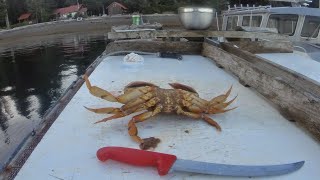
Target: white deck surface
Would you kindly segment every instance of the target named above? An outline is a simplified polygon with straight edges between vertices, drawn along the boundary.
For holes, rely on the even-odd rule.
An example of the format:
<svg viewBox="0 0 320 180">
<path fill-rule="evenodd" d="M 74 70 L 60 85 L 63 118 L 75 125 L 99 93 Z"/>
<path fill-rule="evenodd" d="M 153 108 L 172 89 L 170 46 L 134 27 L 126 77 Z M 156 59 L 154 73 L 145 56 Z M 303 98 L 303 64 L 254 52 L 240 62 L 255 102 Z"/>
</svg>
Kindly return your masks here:
<svg viewBox="0 0 320 180">
<path fill-rule="evenodd" d="M 212 61 L 200 56 L 184 56 L 184 60 L 163 59 L 152 56 L 145 56 L 144 65 L 134 71 L 126 69 L 122 64 L 122 57 L 108 57 L 100 64 L 90 77 L 92 83 L 113 92 L 121 91 L 124 86 L 130 82 L 138 80 L 150 81 L 165 88 L 169 88 L 168 82 L 180 82 L 194 87 L 203 98 L 209 99 L 224 92 L 233 84 L 232 98 L 238 93 L 238 98 L 230 107 L 238 106 L 237 109 L 223 114 L 210 116 L 221 125 L 222 129 L 220 133 L 203 121 L 199 121 L 176 115 L 159 115 L 147 121 L 138 124 L 139 134 L 142 138 L 153 136 L 163 140 L 155 150 L 159 152 L 174 154 L 179 158 L 193 160 L 220 163 L 250 165 L 264 165 L 287 163 L 305 160 L 305 165 L 298 171 L 287 175 L 256 179 L 294 180 L 309 179 L 318 179 L 320 175 L 320 145 L 292 123 L 283 118 L 267 101 L 253 91 L 240 85 L 236 79 L 214 65 Z M 127 124 L 131 116 L 111 121 L 107 123 L 94 124 L 92 123 L 105 117 L 88 111 L 83 106 L 95 107 L 120 106 L 116 103 L 110 103 L 90 95 L 86 87 L 82 86 L 78 92 L 49 130 L 20 171 L 16 178 L 18 180 L 33 179 L 31 180 L 58 179 L 70 180 L 85 179 L 101 179 L 105 180 L 122 179 L 234 179 L 249 179 L 247 178 L 235 178 L 177 172 L 172 173 L 162 177 L 158 175 L 156 169 L 136 167 L 112 161 L 99 162 L 95 155 L 98 149 L 105 146 L 118 146 L 138 148 L 138 144 L 131 140 L 127 132 Z"/>
<path fill-rule="evenodd" d="M 288 68 L 320 83 L 320 63 L 306 56 L 296 53 L 267 53 L 265 54 L 256 54 L 259 56 L 267 59 L 271 61 L 280 65 Z"/>
</svg>

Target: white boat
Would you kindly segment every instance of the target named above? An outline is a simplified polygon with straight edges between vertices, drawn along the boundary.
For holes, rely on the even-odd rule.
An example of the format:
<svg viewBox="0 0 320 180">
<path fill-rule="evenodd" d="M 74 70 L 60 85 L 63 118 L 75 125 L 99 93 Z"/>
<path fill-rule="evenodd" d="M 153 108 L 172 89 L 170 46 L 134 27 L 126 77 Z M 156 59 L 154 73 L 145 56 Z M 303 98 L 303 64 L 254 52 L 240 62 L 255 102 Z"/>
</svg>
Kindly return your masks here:
<svg viewBox="0 0 320 180">
<path fill-rule="evenodd" d="M 287 35 L 289 40 L 293 42 L 295 50 L 306 54 L 316 61 L 320 62 L 320 8 L 315 8 L 299 7 L 300 2 L 304 3 L 306 1 L 288 1 L 289 2 L 293 2 L 296 7 L 282 7 L 262 6 L 255 7 L 241 6 L 230 7 L 225 11 L 223 13 L 223 19 L 222 30 L 230 30 L 243 29 L 247 31 L 274 32 L 281 34 Z"/>
<path fill-rule="evenodd" d="M 176 42 L 141 40 L 112 42 L 108 45 L 105 52 L 88 68 L 87 74 L 92 84 L 116 94 L 122 94 L 124 86 L 133 81 L 147 81 L 165 88 L 170 88 L 168 83 L 177 82 L 192 86 L 203 99 L 210 99 L 227 91 L 229 87 L 233 85 L 231 97 L 239 96 L 231 106 L 239 108 L 225 113 L 210 116 L 219 123 L 222 128 L 221 133 L 203 121 L 190 118 L 184 116 L 161 114 L 149 120 L 138 124 L 139 135 L 144 138 L 152 136 L 162 139 L 155 151 L 172 154 L 182 159 L 229 164 L 254 165 L 265 165 L 289 163 L 304 160 L 305 164 L 299 171 L 280 176 L 256 178 L 260 179 L 296 180 L 305 179 L 317 179 L 320 175 L 318 168 L 320 164 L 320 114 L 319 110 L 320 106 L 320 83 L 304 75 L 288 69 L 247 51 L 231 43 L 218 44 L 207 38 L 205 42 Z M 23 179 L 213 179 L 235 179 L 230 177 L 178 172 L 172 172 L 162 178 L 154 168 L 137 167 L 113 161 L 101 162 L 96 158 L 96 152 L 99 148 L 107 146 L 117 146 L 139 148 L 138 144 L 129 137 L 127 123 L 132 116 L 128 116 L 100 124 L 92 124 L 96 121 L 102 119 L 105 115 L 95 114 L 87 110 L 82 106 L 97 107 L 119 107 L 120 104 L 109 102 L 92 96 L 85 85 L 82 85 L 84 79 L 80 78 L 53 109 L 51 124 L 38 128 L 36 137 L 31 139 L 20 154 L 10 165 L 12 169 L 8 171 L 8 178 Z M 123 61 L 124 55 L 133 51 L 140 54 L 144 61 L 136 66 L 129 66 Z M 169 51 L 182 54 L 183 60 L 157 57 L 156 53 L 161 51 Z M 260 50 L 264 50 L 263 45 L 258 42 L 254 42 L 261 45 Z"/>
</svg>

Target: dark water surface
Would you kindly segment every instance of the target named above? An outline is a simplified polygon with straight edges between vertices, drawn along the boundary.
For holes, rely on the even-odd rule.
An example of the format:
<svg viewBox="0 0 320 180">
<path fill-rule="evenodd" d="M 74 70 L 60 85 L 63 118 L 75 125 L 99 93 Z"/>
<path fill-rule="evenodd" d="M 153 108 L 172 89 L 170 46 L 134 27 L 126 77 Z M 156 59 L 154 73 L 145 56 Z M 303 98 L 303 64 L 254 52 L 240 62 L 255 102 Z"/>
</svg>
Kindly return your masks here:
<svg viewBox="0 0 320 180">
<path fill-rule="evenodd" d="M 27 135 L 31 133 L 37 126 L 46 112 L 58 99 L 77 77 L 83 74 L 85 70 L 104 50 L 107 44 L 107 40 L 104 36 L 92 35 L 70 35 L 52 40 L 32 43 L 25 47 L 14 48 L 10 47 L 0 53 L 0 171 L 12 154 Z M 5 47 L 0 48 L 5 49 Z"/>
</svg>

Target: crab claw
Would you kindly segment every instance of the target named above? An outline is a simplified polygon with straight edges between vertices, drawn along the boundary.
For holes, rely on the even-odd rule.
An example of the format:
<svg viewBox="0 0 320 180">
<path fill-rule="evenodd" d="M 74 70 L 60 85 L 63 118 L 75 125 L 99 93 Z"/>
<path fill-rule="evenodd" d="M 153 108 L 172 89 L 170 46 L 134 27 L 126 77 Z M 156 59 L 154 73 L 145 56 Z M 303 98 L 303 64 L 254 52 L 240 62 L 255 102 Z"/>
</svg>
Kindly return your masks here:
<svg viewBox="0 0 320 180">
<path fill-rule="evenodd" d="M 214 105 L 222 103 L 226 101 L 231 92 L 232 88 L 232 85 L 227 92 L 225 93 L 227 94 L 220 95 L 216 97 L 211 100 L 210 100 L 209 104 L 210 106 L 214 106 Z"/>
<path fill-rule="evenodd" d="M 156 148 L 158 144 L 159 142 L 160 144 L 160 139 L 152 137 L 147 138 L 143 139 L 143 142 L 139 145 L 140 149 L 145 150 L 152 148 Z"/>
</svg>

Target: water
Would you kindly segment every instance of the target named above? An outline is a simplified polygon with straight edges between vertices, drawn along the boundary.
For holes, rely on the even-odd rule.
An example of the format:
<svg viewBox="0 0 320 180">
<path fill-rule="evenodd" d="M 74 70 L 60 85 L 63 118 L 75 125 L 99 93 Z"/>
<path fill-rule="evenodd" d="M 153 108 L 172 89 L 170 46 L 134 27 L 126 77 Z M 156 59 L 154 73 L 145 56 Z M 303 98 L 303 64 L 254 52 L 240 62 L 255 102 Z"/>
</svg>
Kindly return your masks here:
<svg viewBox="0 0 320 180">
<path fill-rule="evenodd" d="M 107 41 L 104 36 L 76 35 L 70 35 L 67 37 L 62 37 L 52 40 L 31 43 L 28 46 L 16 48 L 12 47 L 5 49 L 2 47 L 0 54 L 0 170 L 3 168 L 5 163 L 23 140 L 39 123 L 46 112 L 58 99 L 78 76 L 82 75 L 87 67 L 104 51 Z"/>
</svg>

